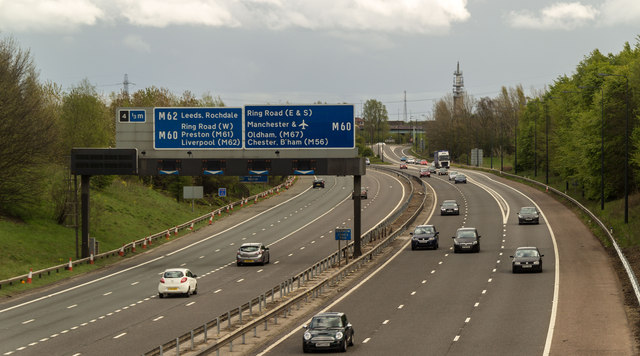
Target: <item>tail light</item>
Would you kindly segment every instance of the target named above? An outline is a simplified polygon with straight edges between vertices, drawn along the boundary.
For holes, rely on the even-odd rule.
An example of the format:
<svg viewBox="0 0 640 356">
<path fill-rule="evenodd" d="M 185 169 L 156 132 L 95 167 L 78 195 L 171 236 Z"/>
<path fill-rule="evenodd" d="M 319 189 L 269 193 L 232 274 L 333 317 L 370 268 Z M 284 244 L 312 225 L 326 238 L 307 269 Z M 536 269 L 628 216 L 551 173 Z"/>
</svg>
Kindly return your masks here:
<svg viewBox="0 0 640 356">
<path fill-rule="evenodd" d="M 180 282 L 180 283 L 184 283 L 187 282 L 187 277 L 183 277 Z"/>
<path fill-rule="evenodd" d="M 165 282 L 164 278 L 161 278 L 160 281 L 160 283 L 165 283 Z"/>
</svg>

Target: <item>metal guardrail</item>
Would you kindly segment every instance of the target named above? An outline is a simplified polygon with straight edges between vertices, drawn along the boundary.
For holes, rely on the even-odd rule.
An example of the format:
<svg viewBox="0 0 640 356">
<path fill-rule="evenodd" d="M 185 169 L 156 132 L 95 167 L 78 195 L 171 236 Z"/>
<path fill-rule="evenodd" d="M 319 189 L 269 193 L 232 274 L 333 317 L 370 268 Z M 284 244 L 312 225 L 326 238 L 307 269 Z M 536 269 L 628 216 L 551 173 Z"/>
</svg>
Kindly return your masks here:
<svg viewBox="0 0 640 356">
<path fill-rule="evenodd" d="M 561 196 L 571 202 L 579 208 L 591 218 L 595 222 L 599 225 L 603 232 L 607 235 L 613 246 L 626 272 L 635 293 L 639 306 L 640 304 L 640 286 L 637 278 L 627 259 L 624 255 L 612 233 L 598 217 L 578 201 L 570 196 L 556 189 L 545 184 L 532 179 L 516 175 L 493 169 L 489 169 L 470 166 L 463 166 L 465 167 L 489 172 L 500 175 L 504 175 L 516 179 L 522 180 L 537 186 L 547 189 L 557 195 Z"/>
<path fill-rule="evenodd" d="M 310 297 L 315 298 L 320 297 L 326 288 L 330 288 L 361 267 L 365 263 L 370 261 L 401 234 L 413 223 L 424 207 L 427 195 L 423 195 L 422 202 L 414 214 L 397 230 L 389 234 L 387 227 L 393 221 L 406 209 L 414 194 L 413 183 L 412 189 L 407 200 L 396 213 L 387 218 L 363 235 L 362 242 L 375 240 L 381 236 L 385 238 L 370 250 L 333 273 L 305 292 L 283 302 L 278 306 L 266 313 L 262 310 L 267 307 L 266 301 L 269 297 L 275 303 L 275 294 L 279 293 L 280 302 L 291 293 L 304 287 L 305 283 L 334 267 L 341 257 L 353 251 L 353 242 L 314 264 L 302 272 L 282 282 L 268 291 L 198 327 L 187 332 L 147 352 L 144 356 L 152 356 L 161 355 L 168 350 L 176 349 L 176 355 L 180 355 L 180 345 L 189 344 L 190 350 L 194 350 L 195 341 L 198 337 L 206 344 L 209 339 L 209 330 L 215 329 L 219 337 L 223 322 L 230 330 L 236 323 L 245 324 L 215 340 L 215 343 L 196 354 L 207 355 L 218 351 L 227 344 L 233 351 L 233 341 L 238 338 L 242 338 L 242 344 L 246 334 L 252 331 L 257 335 L 258 326 L 264 323 L 265 331 L 268 327 L 268 321 L 272 319 L 276 325 L 278 316 L 286 317 L 293 306 L 298 306 Z M 422 190 L 426 192 L 426 185 L 422 180 L 414 176 L 402 173 L 403 178 L 420 182 Z M 243 314 L 247 312 L 249 318 L 253 318 L 253 309 L 257 307 L 260 316 L 243 323 Z"/>
<path fill-rule="evenodd" d="M 66 270 L 70 266 L 72 267 L 78 265 L 91 263 L 91 259 L 95 260 L 117 256 L 121 256 L 126 253 L 135 251 L 136 247 L 143 248 L 147 244 L 151 244 L 155 241 L 172 233 L 177 236 L 179 230 L 189 229 L 194 225 L 211 218 L 215 215 L 219 215 L 223 212 L 229 212 L 236 206 L 246 204 L 250 201 L 255 201 L 277 192 L 281 189 L 287 189 L 292 183 L 295 177 L 290 177 L 283 183 L 270 189 L 252 196 L 231 203 L 227 205 L 214 210 L 210 213 L 206 214 L 174 227 L 148 236 L 142 239 L 136 240 L 124 245 L 120 248 L 99 254 L 76 260 L 70 260 L 66 263 L 32 272 L 32 277 L 42 278 L 43 275 L 49 275 L 53 272 L 58 273 L 62 270 Z M 29 278 L 29 273 L 3 280 L 0 280 L 0 289 L 5 285 L 12 285 L 15 283 L 19 284 Z"/>
</svg>

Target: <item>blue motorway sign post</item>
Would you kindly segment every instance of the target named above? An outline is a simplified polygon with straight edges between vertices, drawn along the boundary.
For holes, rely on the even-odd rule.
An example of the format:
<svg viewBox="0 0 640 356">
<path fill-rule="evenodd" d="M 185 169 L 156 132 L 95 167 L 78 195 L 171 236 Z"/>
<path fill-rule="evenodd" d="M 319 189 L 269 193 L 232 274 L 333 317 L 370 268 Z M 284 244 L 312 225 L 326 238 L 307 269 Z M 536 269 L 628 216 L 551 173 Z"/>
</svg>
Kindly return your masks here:
<svg viewBox="0 0 640 356">
<path fill-rule="evenodd" d="M 245 149 L 314 149 L 355 148 L 355 132 L 354 105 L 269 105 L 267 106 L 244 106 L 245 130 Z"/>
<path fill-rule="evenodd" d="M 170 108 L 154 108 L 154 149 L 169 149 L 173 150 L 180 149 L 188 150 L 203 149 L 242 149 L 242 109 L 221 107 L 209 108 L 186 108 L 172 107 Z"/>
<path fill-rule="evenodd" d="M 351 240 L 351 229 L 347 228 L 336 228 L 335 231 L 335 238 L 338 242 L 338 265 L 340 265 L 340 256 L 341 252 L 340 241 L 344 240 L 347 241 Z M 348 264 L 348 252 L 349 251 L 345 252 L 346 264 Z"/>
</svg>

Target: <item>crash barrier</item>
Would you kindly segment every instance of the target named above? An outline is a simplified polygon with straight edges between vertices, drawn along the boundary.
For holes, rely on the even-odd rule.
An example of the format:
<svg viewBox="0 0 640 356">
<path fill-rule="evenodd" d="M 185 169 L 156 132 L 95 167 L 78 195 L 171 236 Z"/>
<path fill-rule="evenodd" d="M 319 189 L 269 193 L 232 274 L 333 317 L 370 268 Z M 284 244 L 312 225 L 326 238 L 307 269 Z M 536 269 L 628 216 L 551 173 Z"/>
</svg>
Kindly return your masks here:
<svg viewBox="0 0 640 356">
<path fill-rule="evenodd" d="M 6 285 L 21 284 L 23 280 L 26 282 L 30 273 L 34 277 L 40 278 L 52 274 L 52 272 L 58 273 L 62 270 L 72 270 L 74 265 L 91 264 L 98 259 L 106 259 L 117 256 L 123 256 L 130 252 L 135 252 L 136 246 L 140 246 L 144 249 L 150 244 L 166 236 L 172 232 L 177 235 L 179 230 L 187 229 L 192 230 L 193 225 L 203 221 L 208 221 L 213 214 L 220 215 L 221 212 L 250 200 L 257 202 L 259 198 L 263 198 L 276 193 L 281 189 L 288 189 L 296 177 L 289 177 L 284 183 L 252 196 L 236 201 L 197 218 L 171 228 L 132 242 L 121 247 L 113 250 L 73 261 L 71 259 L 66 263 L 36 271 L 4 280 L 0 280 L 0 289 Z"/>
<path fill-rule="evenodd" d="M 218 354 L 223 347 L 229 346 L 229 352 L 233 352 L 234 340 L 241 339 L 240 344 L 245 344 L 247 333 L 257 337 L 259 329 L 267 331 L 270 325 L 278 325 L 278 318 L 286 318 L 290 315 L 293 308 L 300 309 L 302 304 L 321 296 L 377 256 L 411 225 L 424 208 L 427 195 L 426 184 L 420 178 L 403 173 L 404 179 L 411 180 L 420 184 L 423 194 L 420 205 L 407 221 L 402 224 L 396 231 L 391 232 L 369 251 L 354 259 L 341 268 L 337 263 L 353 252 L 353 242 L 314 264 L 305 270 L 285 280 L 264 293 L 200 326 L 185 333 L 147 352 L 143 356 L 154 356 L 161 355 L 170 350 L 177 355 L 186 350 L 195 350 L 196 343 L 199 347 L 205 344 L 205 348 L 197 352 L 196 355 L 208 355 L 214 353 Z M 377 226 L 385 224 L 385 228 L 400 215 L 394 214 Z M 402 207 L 405 211 L 414 193 L 413 183 L 412 190 L 407 201 Z M 280 303 L 269 311 L 267 302 L 270 298 L 272 304 Z M 304 291 L 288 298 L 292 293 Z M 315 285 L 306 285 L 314 283 L 314 279 L 319 280 Z M 372 229 L 367 234 L 376 230 Z M 212 338 L 211 333 L 216 333 Z M 214 342 L 209 345 L 210 340 Z"/>
<path fill-rule="evenodd" d="M 575 199 L 559 190 L 532 179 L 508 173 L 494 169 L 478 169 L 477 167 L 465 166 L 465 168 L 479 170 L 493 173 L 494 174 L 506 176 L 515 179 L 521 180 L 545 189 L 546 192 L 551 192 L 571 202 L 585 213 L 595 222 L 599 225 L 602 230 L 608 237 L 615 249 L 618 257 L 626 272 L 633 289 L 639 305 L 640 305 L 640 287 L 636 276 L 628 261 L 624 255 L 613 235 L 611 231 L 597 216 Z"/>
</svg>

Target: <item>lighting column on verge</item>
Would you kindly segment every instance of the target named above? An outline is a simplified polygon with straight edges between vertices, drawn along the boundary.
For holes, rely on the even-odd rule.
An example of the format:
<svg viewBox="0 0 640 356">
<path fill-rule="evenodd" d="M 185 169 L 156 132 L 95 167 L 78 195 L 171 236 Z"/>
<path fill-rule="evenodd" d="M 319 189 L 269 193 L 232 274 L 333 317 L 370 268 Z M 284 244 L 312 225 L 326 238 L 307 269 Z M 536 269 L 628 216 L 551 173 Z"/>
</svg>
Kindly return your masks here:
<svg viewBox="0 0 640 356">
<path fill-rule="evenodd" d="M 514 110 L 515 125 L 514 132 L 515 147 L 514 152 L 514 174 L 518 175 L 517 174 L 517 134 L 518 120 L 517 111 L 515 108 Z"/>
<path fill-rule="evenodd" d="M 628 85 L 629 81 L 627 76 L 620 74 L 598 73 L 598 75 L 604 77 L 611 76 L 615 76 L 624 77 L 626 81 L 625 93 L 626 109 L 625 134 L 625 158 L 624 181 L 625 209 L 624 216 L 624 223 L 627 224 L 628 222 L 628 179 L 629 145 L 629 104 Z"/>
</svg>

